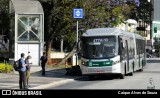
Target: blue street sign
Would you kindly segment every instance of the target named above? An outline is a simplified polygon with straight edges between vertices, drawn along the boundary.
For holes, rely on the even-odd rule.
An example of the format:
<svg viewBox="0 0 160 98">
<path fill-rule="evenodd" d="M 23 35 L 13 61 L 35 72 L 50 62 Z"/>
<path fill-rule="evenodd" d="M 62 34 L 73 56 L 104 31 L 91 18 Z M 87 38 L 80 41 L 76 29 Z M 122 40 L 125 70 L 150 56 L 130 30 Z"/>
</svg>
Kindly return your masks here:
<svg viewBox="0 0 160 98">
<path fill-rule="evenodd" d="M 83 18 L 83 9 L 79 9 L 81 8 L 77 9 L 77 8 L 73 10 L 73 18 Z"/>
</svg>

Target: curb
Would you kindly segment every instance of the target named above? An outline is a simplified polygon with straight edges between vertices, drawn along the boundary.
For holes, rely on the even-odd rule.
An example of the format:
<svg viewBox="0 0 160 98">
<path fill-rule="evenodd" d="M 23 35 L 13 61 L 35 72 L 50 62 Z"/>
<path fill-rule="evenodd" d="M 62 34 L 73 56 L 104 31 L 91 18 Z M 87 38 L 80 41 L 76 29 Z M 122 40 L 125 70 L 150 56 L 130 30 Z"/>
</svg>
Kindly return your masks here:
<svg viewBox="0 0 160 98">
<path fill-rule="evenodd" d="M 73 82 L 75 80 L 73 79 L 67 79 L 59 81 L 58 81 L 47 84 L 39 86 L 37 86 L 29 89 L 48 89 L 50 87 L 54 87 L 59 86 L 65 84 L 69 82 Z"/>
<path fill-rule="evenodd" d="M 12 74 L 0 74 L 0 79 L 9 79 L 14 77 L 14 75 Z"/>
<path fill-rule="evenodd" d="M 71 79 L 67 79 L 59 81 L 54 82 L 47 84 L 39 86 L 34 87 L 32 88 L 28 88 L 31 89 L 48 89 L 50 87 L 56 87 L 67 83 L 75 81 L 75 80 L 83 78 L 84 77 L 76 77 L 78 78 Z"/>
</svg>

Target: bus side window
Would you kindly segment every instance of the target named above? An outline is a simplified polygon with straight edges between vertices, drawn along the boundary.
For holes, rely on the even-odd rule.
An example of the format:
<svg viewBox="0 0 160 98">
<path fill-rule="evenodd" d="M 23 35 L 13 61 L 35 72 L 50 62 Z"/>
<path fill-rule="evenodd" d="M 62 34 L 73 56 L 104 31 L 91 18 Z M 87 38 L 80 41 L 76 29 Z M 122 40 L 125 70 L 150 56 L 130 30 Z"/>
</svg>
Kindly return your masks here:
<svg viewBox="0 0 160 98">
<path fill-rule="evenodd" d="M 123 60 L 124 60 L 125 54 L 125 47 L 123 41 L 121 37 L 117 37 L 119 38 L 119 51 L 120 59 Z"/>
<path fill-rule="evenodd" d="M 121 55 L 122 53 L 122 37 L 121 39 L 119 35 L 118 39 L 119 43 L 118 54 Z"/>
<path fill-rule="evenodd" d="M 124 45 L 123 41 L 121 37 L 117 37 L 119 38 L 120 46 L 121 49 L 124 49 Z"/>
</svg>

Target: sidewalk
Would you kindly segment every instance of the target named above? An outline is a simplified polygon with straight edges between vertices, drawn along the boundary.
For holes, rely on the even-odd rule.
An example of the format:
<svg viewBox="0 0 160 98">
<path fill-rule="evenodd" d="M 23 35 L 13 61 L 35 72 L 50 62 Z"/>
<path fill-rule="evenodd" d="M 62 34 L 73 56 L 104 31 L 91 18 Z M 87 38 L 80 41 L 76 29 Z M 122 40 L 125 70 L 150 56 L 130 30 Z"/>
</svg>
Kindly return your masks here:
<svg viewBox="0 0 160 98">
<path fill-rule="evenodd" d="M 66 71 L 65 69 L 58 69 L 52 68 L 46 69 L 46 75 L 44 76 L 41 75 L 41 67 L 37 66 L 39 67 L 32 67 L 31 70 L 30 83 L 31 87 L 28 89 L 47 89 L 47 88 L 52 86 L 53 87 L 64 84 L 70 82 L 74 81 L 74 79 L 81 77 L 79 76 L 69 76 L 65 75 Z M 7 74 L 3 73 L 4 74 L 0 73 L 0 89 L 19 89 L 19 76 L 18 72 L 14 72 L 14 73 Z"/>
<path fill-rule="evenodd" d="M 160 58 L 158 57 L 156 58 L 146 58 L 146 60 L 160 60 Z"/>
</svg>

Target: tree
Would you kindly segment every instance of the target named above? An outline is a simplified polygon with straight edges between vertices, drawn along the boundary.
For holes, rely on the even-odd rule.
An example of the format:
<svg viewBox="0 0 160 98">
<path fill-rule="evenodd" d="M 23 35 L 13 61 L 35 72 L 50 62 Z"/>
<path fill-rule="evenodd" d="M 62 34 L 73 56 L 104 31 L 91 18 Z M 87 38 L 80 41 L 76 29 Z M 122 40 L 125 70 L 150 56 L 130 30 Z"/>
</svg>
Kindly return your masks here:
<svg viewBox="0 0 160 98">
<path fill-rule="evenodd" d="M 58 37 L 61 35 L 63 35 L 63 32 L 62 32 L 65 25 L 66 24 L 64 20 L 63 22 L 63 15 L 64 17 L 63 10 L 63 0 L 40 0 L 41 3 L 43 7 L 44 11 L 45 19 L 44 17 L 45 21 L 45 24 L 44 22 L 45 26 L 44 25 L 45 29 L 45 35 L 46 47 L 46 51 L 48 58 L 48 63 L 50 63 L 50 55 L 51 49 L 53 38 Z"/>
<path fill-rule="evenodd" d="M 8 6 L 9 3 L 8 0 L 0 0 L 0 34 L 3 35 L 7 35 L 8 38 L 8 36 L 9 28 L 8 30 L 9 26 L 9 19 Z"/>
<path fill-rule="evenodd" d="M 76 29 L 76 22 L 77 20 L 72 18 L 73 8 L 83 8 L 84 12 L 84 18 L 79 20 L 79 31 L 80 29 L 82 33 L 83 32 L 88 29 L 102 27 L 114 27 L 122 22 L 126 19 L 128 19 L 131 11 L 133 7 L 130 6 L 125 3 L 124 0 L 40 0 L 41 3 L 43 7 L 45 16 L 45 33 L 46 49 L 47 55 L 50 61 L 50 54 L 51 48 L 56 46 L 58 41 L 59 43 L 63 35 L 65 41 L 64 46 L 70 47 L 69 51 L 70 50 L 72 50 L 71 47 L 73 47 L 75 41 Z M 53 45 L 51 44 L 54 43 Z"/>
<path fill-rule="evenodd" d="M 141 26 L 137 29 L 140 29 L 136 32 L 139 34 L 145 37 L 146 37 L 147 34 L 145 32 L 145 27 L 146 29 L 145 25 L 147 24 L 151 26 L 151 20 L 152 22 L 151 18 L 153 9 L 153 5 L 149 2 L 146 0 L 136 0 L 137 2 L 137 3 L 131 14 L 130 16 L 131 18 L 137 20 L 135 21 L 139 21 L 140 19 L 141 23 Z"/>
<path fill-rule="evenodd" d="M 8 0 L 0 0 L 0 35 L 2 35 L 2 41 L 0 41 L 1 46 L 3 46 L 3 50 L 4 49 L 8 51 L 7 49 L 8 49 L 3 42 L 7 43 L 9 38 L 9 28 L 8 30 L 9 26 L 9 20 L 8 5 Z"/>
<path fill-rule="evenodd" d="M 146 23 L 150 22 L 150 18 L 152 13 L 151 13 L 153 10 L 153 5 L 149 2 L 146 0 L 135 0 L 137 1 L 133 11 L 132 12 L 130 16 L 131 18 L 137 20 L 138 22 L 139 19 L 143 19 L 141 20 L 148 22 Z"/>
</svg>

